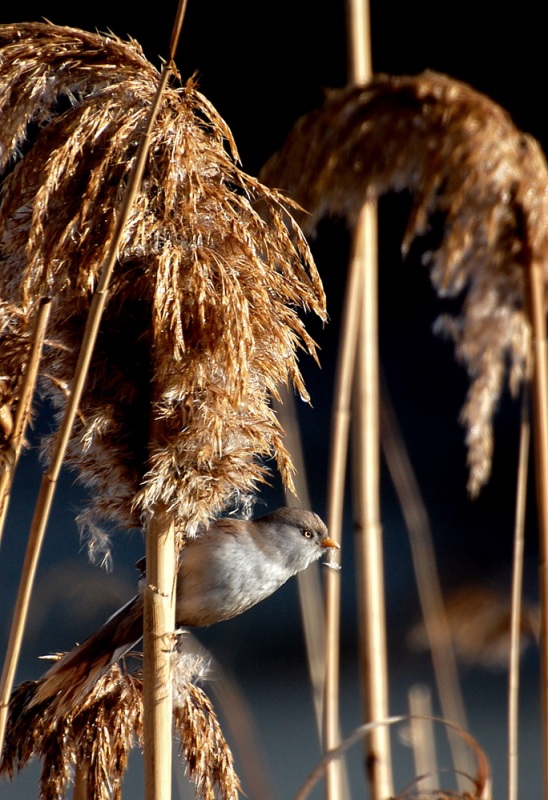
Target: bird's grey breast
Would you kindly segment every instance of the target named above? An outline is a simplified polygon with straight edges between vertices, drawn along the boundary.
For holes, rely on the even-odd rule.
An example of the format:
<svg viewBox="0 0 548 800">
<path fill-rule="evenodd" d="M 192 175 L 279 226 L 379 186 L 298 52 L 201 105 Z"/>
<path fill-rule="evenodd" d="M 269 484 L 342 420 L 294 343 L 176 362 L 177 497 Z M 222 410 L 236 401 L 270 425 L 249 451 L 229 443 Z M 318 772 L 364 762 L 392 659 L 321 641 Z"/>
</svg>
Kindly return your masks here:
<svg viewBox="0 0 548 800">
<path fill-rule="evenodd" d="M 177 621 L 179 625 L 206 626 L 236 616 L 269 596 L 292 575 L 280 553 L 276 553 L 276 548 L 267 547 L 273 552 L 265 552 L 263 547 L 258 547 L 254 537 L 245 531 L 240 531 L 237 536 L 227 532 L 212 542 L 207 535 L 195 541 L 182 551 L 177 588 Z"/>
</svg>

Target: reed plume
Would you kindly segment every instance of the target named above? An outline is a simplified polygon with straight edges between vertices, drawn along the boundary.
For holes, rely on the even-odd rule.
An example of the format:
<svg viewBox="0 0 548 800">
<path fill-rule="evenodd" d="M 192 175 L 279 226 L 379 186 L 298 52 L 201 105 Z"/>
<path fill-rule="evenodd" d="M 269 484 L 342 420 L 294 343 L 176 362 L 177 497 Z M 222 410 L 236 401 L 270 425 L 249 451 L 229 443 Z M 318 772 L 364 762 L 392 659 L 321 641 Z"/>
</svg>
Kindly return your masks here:
<svg viewBox="0 0 548 800">
<path fill-rule="evenodd" d="M 510 389 L 514 394 L 527 372 L 526 363 L 531 331 L 526 308 L 524 271 L 534 263 L 542 264 L 546 276 L 548 250 L 548 197 L 545 189 L 548 177 L 545 158 L 537 142 L 517 129 L 506 112 L 487 97 L 460 82 L 433 72 L 411 77 L 377 76 L 367 85 L 328 92 L 323 106 L 300 119 L 277 154 L 264 166 L 261 179 L 284 190 L 307 211 L 298 218 L 306 232 L 313 234 L 319 220 L 326 215 L 341 215 L 354 224 L 362 204 L 389 191 L 409 190 L 414 201 L 402 247 L 405 256 L 413 240 L 429 231 L 434 214 L 443 221 L 442 241 L 424 256 L 438 297 L 460 300 L 458 313 L 440 315 L 436 328 L 453 338 L 457 358 L 466 366 L 471 382 L 461 416 L 466 432 L 469 472 L 468 490 L 475 496 L 490 476 L 493 449 L 492 419 L 507 375 Z"/>
<path fill-rule="evenodd" d="M 67 460 L 90 490 L 89 507 L 81 517 L 93 532 L 97 520 L 106 519 L 125 526 L 146 524 L 159 498 L 175 519 L 179 534 L 193 535 L 198 524 L 250 492 L 265 478 L 264 458 L 274 456 L 284 480 L 291 484 L 291 465 L 279 423 L 267 399 L 291 380 L 303 398 L 307 397 L 297 364 L 297 348 L 316 353 L 298 312 L 304 307 L 324 317 L 324 293 L 306 243 L 282 197 L 239 169 L 236 147 L 228 127 L 192 81 L 166 90 L 152 138 L 144 179 L 122 238 L 108 302 Z M 0 111 L 3 121 L 0 137 L 0 349 L 1 404 L 9 410 L 16 402 L 32 311 L 42 296 L 52 297 L 53 304 L 40 381 L 42 392 L 62 411 L 96 280 L 113 235 L 116 216 L 160 74 L 134 42 L 43 23 L 0 26 Z"/>
<path fill-rule="evenodd" d="M 55 698 L 29 709 L 28 701 L 35 691 L 35 681 L 20 684 L 14 692 L 11 701 L 4 757 L 0 767 L 0 775 L 11 778 L 35 757 L 41 761 L 40 796 L 41 800 L 54 800 L 64 796 L 76 767 L 85 769 L 88 800 L 121 800 L 121 785 L 131 747 L 143 746 L 142 675 L 137 671 L 128 671 L 124 665 L 115 664 L 96 684 L 84 702 L 68 711 L 60 711 Z M 231 751 L 223 735 L 210 701 L 204 691 L 195 682 L 203 676 L 204 665 L 196 665 L 194 656 L 175 655 L 175 697 L 173 713 L 176 731 L 181 741 L 181 755 L 185 758 L 190 776 L 196 786 L 196 796 L 202 800 L 215 800 L 217 790 L 222 800 L 237 800 L 239 785 L 234 769 Z"/>
</svg>

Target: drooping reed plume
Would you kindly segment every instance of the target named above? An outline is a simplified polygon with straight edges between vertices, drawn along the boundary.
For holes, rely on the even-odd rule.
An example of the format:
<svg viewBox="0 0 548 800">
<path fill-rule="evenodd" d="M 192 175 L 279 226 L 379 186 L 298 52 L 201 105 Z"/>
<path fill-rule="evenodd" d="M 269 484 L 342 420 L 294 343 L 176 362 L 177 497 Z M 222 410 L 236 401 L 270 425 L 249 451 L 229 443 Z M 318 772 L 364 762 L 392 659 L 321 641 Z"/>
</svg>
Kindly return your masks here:
<svg viewBox="0 0 548 800">
<path fill-rule="evenodd" d="M 323 291 L 301 231 L 292 223 L 283 199 L 238 168 L 236 147 L 227 126 L 191 81 L 166 91 L 153 135 L 143 184 L 126 227 L 77 427 L 71 439 L 69 460 L 92 492 L 87 519 L 106 518 L 126 526 L 143 523 L 160 496 L 188 536 L 201 521 L 252 490 L 265 471 L 259 459 L 274 455 L 284 479 L 290 480 L 290 465 L 279 425 L 267 398 L 290 380 L 306 396 L 297 365 L 296 348 L 315 349 L 297 313 L 300 306 L 324 315 Z M 8 407 L 16 400 L 25 339 L 34 308 L 42 295 L 54 298 L 41 381 L 42 391 L 62 410 L 93 288 L 113 234 L 117 209 L 159 77 L 136 43 L 42 23 L 0 26 L 0 111 L 3 122 L 0 134 L 0 305 L 2 403 Z"/>
<path fill-rule="evenodd" d="M 40 798 L 47 800 L 63 797 L 76 768 L 86 770 L 87 796 L 96 800 L 121 800 L 121 785 L 131 747 L 143 747 L 142 675 L 116 664 L 97 683 L 85 701 L 71 712 L 58 715 L 56 703 L 47 702 L 38 707 L 28 708 L 28 700 L 34 691 L 35 682 L 22 683 L 15 691 L 11 704 L 5 751 L 0 773 L 12 777 L 34 758 L 41 760 Z M 174 672 L 175 690 L 173 716 L 182 754 L 188 764 L 189 774 L 196 786 L 196 795 L 203 800 L 215 800 L 218 791 L 223 800 L 237 800 L 239 785 L 234 769 L 232 755 L 208 698 L 196 682 L 203 676 L 204 664 L 197 664 L 194 656 L 177 656 Z"/>
<path fill-rule="evenodd" d="M 476 494 L 489 477 L 493 450 L 492 418 L 508 371 L 510 389 L 515 392 L 525 373 L 531 331 L 525 306 L 524 271 L 534 261 L 545 264 L 548 254 L 548 207 L 546 162 L 538 143 L 515 127 L 508 114 L 490 99 L 456 80 L 429 71 L 416 77 L 378 76 L 368 85 L 329 92 L 323 106 L 300 119 L 279 152 L 268 162 L 260 177 L 270 185 L 282 188 L 310 214 L 298 218 L 306 232 L 313 233 L 319 220 L 327 214 L 344 215 L 352 224 L 364 202 L 391 190 L 408 190 L 415 200 L 402 246 L 405 255 L 413 239 L 427 233 L 434 213 L 443 218 L 443 236 L 439 245 L 425 257 L 438 296 L 462 299 L 459 313 L 439 317 L 437 328 L 453 338 L 457 356 L 467 367 L 471 382 L 461 417 L 467 432 L 470 493 Z"/>
<path fill-rule="evenodd" d="M 145 174 L 118 247 L 118 258 L 76 426 L 71 435 L 68 459 L 90 491 L 89 507 L 81 518 L 93 533 L 102 518 L 124 526 L 149 526 L 159 508 L 177 530 L 179 547 L 204 522 L 254 490 L 267 471 L 263 459 L 274 456 L 285 483 L 291 483 L 291 462 L 269 397 L 290 381 L 305 398 L 296 350 L 316 351 L 298 314 L 304 308 L 324 316 L 324 294 L 307 246 L 285 200 L 239 169 L 236 148 L 229 129 L 192 82 L 165 91 L 152 133 Z M 0 281 L 0 403 L 3 431 L 7 439 L 11 412 L 19 397 L 33 316 L 44 296 L 53 300 L 40 377 L 41 391 L 62 414 L 95 287 L 115 234 L 117 217 L 160 76 L 135 43 L 46 24 L 0 26 Z M 209 736 L 212 717 L 205 697 L 191 691 L 193 702 L 175 718 L 183 738 L 182 747 L 203 797 L 212 797 L 213 784 L 223 784 L 227 799 L 236 793 L 225 756 L 210 775 L 213 756 L 200 763 L 193 737 Z M 48 753 L 62 747 L 75 720 L 87 709 L 90 725 L 116 725 L 117 709 L 106 702 L 89 709 L 98 686 L 87 701 L 65 715 L 44 709 Z M 105 774 L 86 777 L 87 795 L 102 798 L 111 788 L 105 776 L 110 768 L 109 735 L 92 743 Z M 66 783 L 69 763 L 87 764 L 88 753 L 46 761 L 46 784 L 54 794 Z M 6 742 L 5 759 L 25 745 L 26 728 L 14 727 Z M 104 541 L 94 535 L 91 548 L 105 550 Z M 135 685 L 131 684 L 133 714 L 138 714 Z M 211 740 L 222 750 L 219 730 L 213 731 Z M 140 728 L 138 716 L 128 722 L 129 730 Z M 123 748 L 117 764 L 122 774 L 124 763 Z"/>
</svg>

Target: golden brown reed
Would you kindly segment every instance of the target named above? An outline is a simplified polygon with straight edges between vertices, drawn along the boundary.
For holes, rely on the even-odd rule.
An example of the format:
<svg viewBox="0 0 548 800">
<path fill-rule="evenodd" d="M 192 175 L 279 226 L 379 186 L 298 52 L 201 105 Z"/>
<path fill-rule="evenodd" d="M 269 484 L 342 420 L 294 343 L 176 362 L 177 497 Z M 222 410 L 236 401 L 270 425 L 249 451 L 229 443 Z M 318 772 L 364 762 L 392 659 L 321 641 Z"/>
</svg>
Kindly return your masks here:
<svg viewBox="0 0 548 800">
<path fill-rule="evenodd" d="M 3 345 L 9 339 L 12 350 L 11 357 L 15 363 L 19 365 L 19 369 L 16 374 L 12 373 L 10 377 L 0 374 L 0 468 L 4 461 L 11 461 L 10 443 L 13 432 L 14 422 L 14 416 L 12 409 L 14 395 L 18 400 L 23 378 L 23 371 L 21 367 L 27 363 L 31 352 L 33 338 L 31 322 L 25 314 L 5 303 L 0 298 L 0 341 Z M 15 328 L 19 328 L 19 335 L 15 337 L 11 336 L 11 331 Z"/>
<path fill-rule="evenodd" d="M 190 777 L 195 784 L 197 796 L 209 800 L 216 800 L 215 787 L 220 789 L 223 800 L 237 800 L 241 788 L 233 766 L 233 759 L 213 709 L 211 702 L 205 693 L 196 683 L 207 676 L 208 665 L 199 654 L 182 654 L 174 656 L 174 701 L 173 716 L 175 727 L 180 739 L 180 751 L 187 763 Z"/>
<path fill-rule="evenodd" d="M 443 218 L 443 240 L 425 258 L 438 296 L 462 299 L 460 313 L 440 317 L 436 327 L 453 337 L 458 358 L 466 365 L 471 382 L 461 418 L 467 430 L 469 489 L 475 495 L 490 476 L 493 446 L 492 417 L 501 393 L 508 362 L 509 386 L 514 393 L 524 377 L 531 332 L 525 307 L 523 270 L 536 261 L 545 264 L 548 254 L 548 170 L 538 142 L 516 129 L 507 113 L 491 100 L 463 83 L 429 71 L 416 77 L 378 76 L 368 85 L 329 92 L 323 106 L 300 119 L 279 152 L 267 163 L 260 177 L 271 186 L 278 185 L 307 211 L 299 219 L 306 232 L 313 233 L 318 221 L 327 214 L 344 215 L 352 224 L 364 202 L 391 190 L 409 190 L 415 199 L 402 248 L 406 255 L 413 239 L 428 231 L 433 213 Z"/>
<path fill-rule="evenodd" d="M 11 702 L 4 759 L 0 767 L 0 775 L 11 778 L 33 758 L 41 760 L 40 797 L 44 800 L 55 800 L 64 796 L 75 768 L 85 769 L 88 800 L 120 800 L 122 781 L 131 747 L 143 747 L 142 676 L 116 664 L 97 683 L 85 702 L 66 713 L 61 713 L 55 700 L 28 709 L 28 700 L 34 694 L 36 682 L 23 683 L 14 691 Z M 234 800 L 238 797 L 239 783 L 234 770 L 232 756 L 207 695 L 194 683 L 196 678 L 187 659 L 182 655 L 175 671 L 177 682 L 174 715 L 175 728 L 181 740 L 181 753 L 186 759 L 190 776 L 195 785 L 197 798 L 214 800 L 216 789 L 224 800 Z"/>
<path fill-rule="evenodd" d="M 68 458 L 93 494 L 86 518 L 93 530 L 95 518 L 107 518 L 126 526 L 145 523 L 160 497 L 175 517 L 179 529 L 191 536 L 197 524 L 253 490 L 266 472 L 261 459 L 274 455 L 284 480 L 290 481 L 290 460 L 268 395 L 290 380 L 306 398 L 297 362 L 298 347 L 316 353 L 297 311 L 303 307 L 324 316 L 324 294 L 306 243 L 280 196 L 238 168 L 236 146 L 226 125 L 192 81 L 166 91 L 152 137 L 143 183 L 124 233 L 100 333 Z M 16 402 L 25 340 L 34 308 L 43 295 L 54 299 L 41 380 L 42 391 L 62 410 L 94 287 L 112 239 L 116 215 L 159 77 L 136 43 L 43 23 L 0 26 L 0 174 L 4 174 L 0 190 L 0 371 L 4 406 Z"/>
</svg>

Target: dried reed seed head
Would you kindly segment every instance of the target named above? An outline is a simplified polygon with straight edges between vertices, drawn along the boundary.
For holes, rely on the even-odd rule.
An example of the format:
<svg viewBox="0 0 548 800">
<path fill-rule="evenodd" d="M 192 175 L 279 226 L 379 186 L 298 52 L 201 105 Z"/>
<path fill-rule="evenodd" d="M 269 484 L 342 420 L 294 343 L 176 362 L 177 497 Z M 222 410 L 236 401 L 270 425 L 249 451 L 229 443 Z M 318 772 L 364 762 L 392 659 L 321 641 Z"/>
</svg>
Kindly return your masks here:
<svg viewBox="0 0 548 800">
<path fill-rule="evenodd" d="M 59 714 L 55 700 L 37 705 L 29 709 L 28 705 L 36 689 L 36 682 L 29 682 L 16 688 L 11 698 L 3 761 L 0 768 L 0 774 L 11 778 L 33 758 L 41 759 L 40 797 L 54 800 L 64 795 L 76 768 L 85 769 L 89 800 L 119 800 L 121 781 L 126 768 L 130 747 L 142 744 L 142 682 L 140 677 L 125 672 L 116 664 L 98 683 L 83 704 L 74 708 L 68 713 Z"/>
<path fill-rule="evenodd" d="M 40 737 L 41 723 L 43 719 L 41 715 L 32 720 L 36 725 L 29 725 L 29 715 L 25 713 L 26 706 L 34 694 L 36 681 L 28 681 L 17 686 L 12 693 L 10 700 L 3 753 L 0 758 L 0 777 L 7 777 L 11 779 L 36 753 L 37 742 Z"/>
<path fill-rule="evenodd" d="M 197 795 L 204 800 L 215 800 L 217 788 L 223 800 L 237 800 L 241 786 L 234 770 L 232 755 L 217 719 L 210 701 L 203 691 L 192 683 L 188 683 L 186 692 L 180 690 L 178 704 L 174 709 L 174 723 L 180 739 L 181 752 L 188 764 L 189 774 L 195 785 Z"/>
<path fill-rule="evenodd" d="M 341 214 L 354 223 L 363 203 L 390 190 L 409 190 L 415 200 L 402 247 L 405 255 L 413 239 L 427 231 L 432 214 L 439 211 L 444 218 L 443 239 L 435 251 L 425 256 L 435 288 L 440 297 L 463 297 L 460 314 L 440 318 L 437 328 L 453 337 L 457 358 L 466 365 L 471 381 L 461 418 L 467 430 L 469 489 L 474 495 L 489 478 L 493 447 L 492 418 L 509 364 L 509 387 L 515 392 L 527 371 L 530 331 L 524 296 L 524 270 L 535 260 L 546 268 L 548 253 L 548 202 L 546 161 L 537 142 L 516 129 L 507 113 L 485 96 L 459 82 L 432 72 L 413 77 L 378 76 L 368 85 L 329 92 L 323 106 L 300 119 L 279 152 L 267 164 L 260 175 L 268 184 L 281 187 L 309 213 L 298 218 L 310 234 L 325 214 Z"/>
<path fill-rule="evenodd" d="M 11 697 L 3 760 L 0 765 L 0 776 L 12 779 L 33 757 L 42 761 L 40 797 L 52 800 L 64 796 L 76 768 L 85 771 L 87 797 L 91 800 L 121 800 L 121 786 L 131 747 L 143 747 L 142 677 L 140 673 L 132 673 L 116 663 L 97 683 L 84 702 L 69 711 L 60 713 L 55 699 L 28 709 L 38 683 L 34 681 L 22 684 L 15 689 Z M 205 693 L 191 682 L 204 674 L 204 664 L 197 656 L 176 656 L 175 673 L 177 683 L 174 688 L 178 703 L 174 707 L 174 722 L 180 741 L 181 754 L 187 761 L 190 776 L 195 784 L 197 797 L 206 800 L 215 800 L 217 790 L 223 800 L 238 800 L 239 783 L 230 750 L 223 735 L 212 706 Z"/>
<path fill-rule="evenodd" d="M 155 126 L 143 182 L 123 235 L 108 302 L 68 458 L 94 495 L 85 518 L 107 517 L 127 526 L 148 519 L 160 497 L 174 515 L 181 531 L 218 512 L 234 498 L 254 490 L 266 473 L 259 459 L 274 455 L 285 481 L 290 483 L 291 464 L 277 419 L 267 400 L 289 381 L 306 397 L 296 358 L 299 347 L 315 355 L 315 347 L 298 315 L 301 308 L 325 315 L 325 297 L 307 245 L 280 195 L 240 170 L 230 130 L 191 80 L 180 89 L 167 88 Z M 135 43 L 46 24 L 0 25 L 0 167 L 5 171 L 0 190 L 0 325 L 2 340 L 0 375 L 8 376 L 7 394 L 15 395 L 21 337 L 41 295 L 53 296 L 54 305 L 43 364 L 42 390 L 63 410 L 94 286 L 114 235 L 118 210 L 160 75 Z"/>
</svg>

